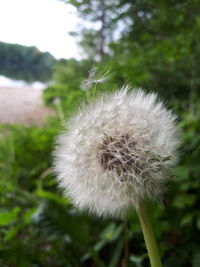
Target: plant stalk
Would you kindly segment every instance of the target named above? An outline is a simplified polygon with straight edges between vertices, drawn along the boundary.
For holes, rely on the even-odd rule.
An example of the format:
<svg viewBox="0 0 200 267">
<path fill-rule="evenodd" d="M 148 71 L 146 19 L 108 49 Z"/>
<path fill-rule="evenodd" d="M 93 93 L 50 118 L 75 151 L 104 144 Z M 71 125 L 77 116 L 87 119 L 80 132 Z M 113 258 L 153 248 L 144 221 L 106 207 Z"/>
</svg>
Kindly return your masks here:
<svg viewBox="0 0 200 267">
<path fill-rule="evenodd" d="M 151 265 L 151 267 L 162 267 L 162 266 L 158 249 L 153 230 L 149 216 L 146 208 L 145 203 L 141 203 L 140 207 L 137 212 L 140 222 L 144 237 L 148 253 Z"/>
<path fill-rule="evenodd" d="M 63 122 L 65 118 L 64 115 L 63 110 L 61 104 L 62 103 L 56 103 L 56 107 L 57 115 L 61 122 Z"/>
</svg>

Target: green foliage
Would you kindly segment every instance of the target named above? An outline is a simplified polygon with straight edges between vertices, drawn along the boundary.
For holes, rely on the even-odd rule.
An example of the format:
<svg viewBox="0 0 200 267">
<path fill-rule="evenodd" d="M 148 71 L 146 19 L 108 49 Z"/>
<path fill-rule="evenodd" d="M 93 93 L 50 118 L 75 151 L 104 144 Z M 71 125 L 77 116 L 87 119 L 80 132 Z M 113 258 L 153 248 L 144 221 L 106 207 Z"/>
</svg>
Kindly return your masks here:
<svg viewBox="0 0 200 267">
<path fill-rule="evenodd" d="M 113 54 L 110 58 L 110 64 L 123 81 L 129 81 L 137 86 L 143 87 L 149 90 L 158 90 L 161 96 L 169 99 L 173 101 L 177 99 L 185 100 L 187 95 L 188 98 L 192 97 L 193 93 L 199 93 L 200 80 L 198 75 L 199 65 L 198 59 L 200 51 L 198 44 L 199 42 L 199 36 L 197 33 L 199 30 L 199 22 L 198 1 L 185 1 L 183 4 L 176 1 L 157 1 L 155 5 L 152 1 L 147 1 L 138 1 L 134 4 L 127 0 L 129 7 L 125 13 L 121 14 L 124 19 L 128 18 L 130 21 L 128 29 L 122 35 L 119 41 L 111 43 L 110 46 Z M 121 1 L 121 6 L 124 6 L 124 1 Z"/>
<path fill-rule="evenodd" d="M 0 74 L 4 75 L 11 78 L 28 81 L 28 82 L 39 81 L 47 81 L 51 79 L 52 70 L 53 64 L 54 66 L 55 61 L 54 57 L 48 52 L 43 53 L 39 51 L 36 47 L 28 47 L 20 45 L 14 44 L 9 44 L 0 42 Z"/>
<path fill-rule="evenodd" d="M 200 238 L 200 213 L 199 209 L 200 201 L 200 167 L 199 163 L 200 155 L 200 107 L 199 94 L 200 90 L 199 67 L 199 31 L 200 23 L 199 4 L 197 0 L 189 1 L 154 1 L 127 1 L 121 0 L 113 4 L 113 9 L 109 4 L 109 27 L 110 32 L 119 21 L 125 29 L 118 40 L 112 41 L 108 38 L 109 51 L 98 64 L 99 72 L 110 69 L 113 73 L 113 78 L 105 84 L 97 84 L 97 93 L 114 90 L 123 84 L 129 82 L 137 87 L 141 86 L 149 90 L 157 91 L 160 96 L 169 101 L 169 105 L 178 113 L 178 122 L 182 131 L 183 144 L 180 150 L 180 161 L 173 171 L 163 205 L 154 204 L 150 203 L 148 208 L 158 242 L 164 266 L 169 267 L 176 267 L 189 266 L 196 267 L 200 265 L 200 252 L 199 248 Z M 61 127 L 57 121 L 51 121 L 45 127 L 1 126 L 0 131 L 0 200 L 1 204 L 0 213 L 0 265 L 4 267 L 13 266 L 101 266 L 117 267 L 121 265 L 124 257 L 124 250 L 125 238 L 129 246 L 129 266 L 134 267 L 149 266 L 149 262 L 138 220 L 135 213 L 131 213 L 126 223 L 121 221 L 99 219 L 77 211 L 70 203 L 69 199 L 64 199 L 56 183 L 55 176 L 52 170 L 52 158 L 51 153 L 55 137 Z M 64 113 L 66 118 L 73 113 L 86 98 L 86 94 L 93 95 L 94 87 L 85 92 L 80 89 L 82 81 L 88 76 L 88 71 L 95 62 L 88 60 L 79 61 L 73 60 L 61 60 L 54 66 L 54 83 L 44 91 L 44 103 L 55 106 L 61 119 Z M 89 1 L 69 1 L 79 9 L 83 16 L 95 22 L 95 16 L 100 12 L 94 14 Z M 82 40 L 93 44 L 98 39 L 94 33 L 87 38 L 86 34 Z M 102 21 L 97 17 L 96 21 Z"/>
<path fill-rule="evenodd" d="M 61 60 L 55 65 L 53 78 L 55 83 L 48 87 L 44 92 L 43 98 L 46 104 L 50 105 L 54 105 L 57 98 L 61 103 L 62 108 L 68 113 L 69 113 L 73 110 L 75 106 L 79 107 L 78 106 L 85 95 L 83 91 L 80 90 L 80 85 L 83 80 L 83 78 L 87 76 L 86 62 L 82 61 L 77 61 L 73 59 L 69 60 Z"/>
<path fill-rule="evenodd" d="M 107 266 L 101 258 L 100 254 L 104 255 L 109 247 L 111 251 L 107 257 L 106 263 L 111 260 L 112 266 L 116 266 L 124 246 L 120 240 L 124 226 L 117 222 L 101 221 L 96 218 L 92 218 L 86 215 L 78 213 L 71 205 L 68 200 L 63 198 L 56 185 L 55 177 L 51 168 L 51 153 L 54 142 L 54 138 L 60 128 L 57 122 L 52 121 L 49 125 L 42 128 L 34 127 L 34 126 L 27 128 L 23 126 L 1 126 L 0 147 L 0 175 L 1 179 L 0 194 L 0 201 L 1 205 L 0 214 L 0 237 L 1 241 L 0 250 L 0 266 L 14 265 L 19 266 L 80 266 L 80 262 L 84 267 L 93 262 L 98 266 Z M 113 251 L 113 247 L 117 246 L 117 251 Z"/>
<path fill-rule="evenodd" d="M 58 190 L 52 169 L 51 154 L 55 136 L 60 129 L 58 122 L 52 120 L 49 125 L 39 128 L 34 126 L 27 128 L 23 126 L 1 126 L 0 149 L 0 175 L 1 179 L 0 194 L 1 207 L 0 212 L 0 222 L 1 228 L 0 233 L 1 243 L 0 250 L 1 266 L 12 264 L 19 266 L 118 266 L 124 256 L 124 234 L 126 230 L 125 222 L 100 219 L 80 213 L 72 207 L 69 201 L 61 196 L 61 192 Z M 191 109 L 181 113 L 181 120 L 180 127 L 182 127 L 184 144 L 181 153 L 181 161 L 173 172 L 175 176 L 171 179 L 170 190 L 166 196 L 168 204 L 163 207 L 156 204 L 149 204 L 149 210 L 165 266 L 198 266 L 199 258 L 199 235 L 197 234 L 200 229 L 199 194 L 199 184 L 200 170 L 199 166 L 200 150 L 200 140 L 198 136 L 200 121 L 198 114 L 200 102 L 196 100 Z M 144 244 L 142 234 L 135 214 L 131 213 L 128 219 L 128 230 L 127 237 L 129 245 L 129 266 L 148 266 L 148 259 Z"/>
</svg>

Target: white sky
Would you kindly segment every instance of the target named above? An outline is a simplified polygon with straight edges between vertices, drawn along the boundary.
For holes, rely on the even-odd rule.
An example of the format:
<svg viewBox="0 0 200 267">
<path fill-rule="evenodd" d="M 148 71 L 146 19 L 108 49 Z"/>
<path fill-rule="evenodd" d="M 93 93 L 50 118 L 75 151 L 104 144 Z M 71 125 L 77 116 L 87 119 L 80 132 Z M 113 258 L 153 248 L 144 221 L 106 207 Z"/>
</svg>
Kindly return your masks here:
<svg viewBox="0 0 200 267">
<path fill-rule="evenodd" d="M 57 0 L 0 0 L 0 41 L 10 43 L 16 43 L 28 46 L 36 46 L 41 51 L 49 51 L 55 58 L 72 58 L 70 57 L 80 58 L 75 40 L 76 39 L 68 34 L 69 31 L 74 31 L 78 22 L 78 19 L 75 14 L 75 9 L 71 6 Z"/>
</svg>

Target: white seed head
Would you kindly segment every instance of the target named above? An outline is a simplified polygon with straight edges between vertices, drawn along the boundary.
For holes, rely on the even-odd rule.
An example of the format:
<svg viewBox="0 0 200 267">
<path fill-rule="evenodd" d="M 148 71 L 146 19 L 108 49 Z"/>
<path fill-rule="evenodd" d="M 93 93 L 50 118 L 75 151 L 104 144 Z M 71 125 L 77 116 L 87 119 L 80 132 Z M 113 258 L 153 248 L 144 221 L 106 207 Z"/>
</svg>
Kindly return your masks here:
<svg viewBox="0 0 200 267">
<path fill-rule="evenodd" d="M 100 216 L 122 217 L 132 207 L 136 209 L 139 207 L 140 201 L 147 197 L 154 200 L 162 198 L 164 182 L 168 180 L 168 172 L 171 166 L 175 164 L 177 159 L 176 149 L 179 144 L 178 130 L 175 123 L 175 116 L 163 106 L 161 102 L 157 101 L 157 95 L 154 93 L 147 94 L 141 89 L 132 92 L 128 92 L 128 87 L 124 87 L 120 91 L 102 96 L 101 98 L 91 105 L 85 107 L 67 123 L 66 128 L 67 130 L 62 133 L 57 140 L 57 148 L 55 151 L 55 169 L 57 174 L 60 187 L 64 190 L 64 194 L 70 198 L 75 205 L 81 209 L 86 209 Z"/>
</svg>

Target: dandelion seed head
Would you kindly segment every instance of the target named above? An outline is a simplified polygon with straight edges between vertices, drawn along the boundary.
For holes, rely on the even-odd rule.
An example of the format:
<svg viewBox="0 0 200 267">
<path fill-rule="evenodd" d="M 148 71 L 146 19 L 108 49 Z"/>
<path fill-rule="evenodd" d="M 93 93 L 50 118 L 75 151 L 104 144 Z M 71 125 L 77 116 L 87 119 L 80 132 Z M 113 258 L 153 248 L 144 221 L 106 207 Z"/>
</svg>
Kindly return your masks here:
<svg viewBox="0 0 200 267">
<path fill-rule="evenodd" d="M 176 117 L 164 107 L 163 103 L 157 100 L 157 95 L 153 93 L 147 94 L 141 89 L 128 92 L 128 87 L 125 87 L 117 92 L 104 95 L 91 105 L 86 106 L 67 123 L 66 127 L 68 130 L 63 132 L 59 137 L 57 141 L 58 148 L 55 152 L 55 168 L 60 186 L 63 190 L 65 195 L 69 197 L 76 206 L 81 209 L 85 209 L 100 216 L 122 217 L 127 213 L 130 208 L 138 208 L 141 201 L 147 197 L 152 200 L 158 200 L 162 198 L 170 167 L 176 163 L 177 159 L 177 148 L 179 144 L 179 139 L 178 130 L 175 122 Z"/>
</svg>

